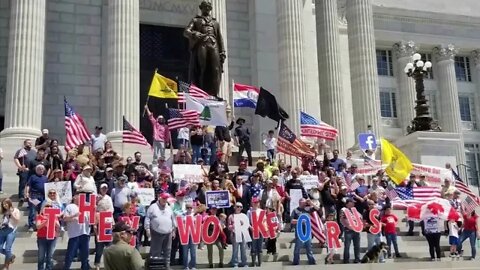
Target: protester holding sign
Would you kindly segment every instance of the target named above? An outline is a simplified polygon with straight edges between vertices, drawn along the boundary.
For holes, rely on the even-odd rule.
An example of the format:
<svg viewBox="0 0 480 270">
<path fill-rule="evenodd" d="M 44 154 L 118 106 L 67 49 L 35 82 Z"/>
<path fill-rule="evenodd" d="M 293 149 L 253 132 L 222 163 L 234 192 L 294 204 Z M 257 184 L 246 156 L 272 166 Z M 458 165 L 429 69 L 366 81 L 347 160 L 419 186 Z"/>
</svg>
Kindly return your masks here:
<svg viewBox="0 0 480 270">
<path fill-rule="evenodd" d="M 52 257 L 55 250 L 56 245 L 57 233 L 53 239 L 47 239 L 47 232 L 48 214 L 46 214 L 45 209 L 52 208 L 52 204 L 48 202 L 43 205 L 39 215 L 36 218 L 37 237 L 38 257 L 38 270 L 52 270 L 53 266 Z M 59 220 L 55 218 L 55 231 L 58 232 L 60 225 Z"/>
<path fill-rule="evenodd" d="M 301 248 L 305 248 L 308 261 L 309 265 L 315 265 L 316 263 L 314 256 L 313 256 L 311 235 L 307 237 L 310 238 L 306 241 L 302 241 L 299 236 L 298 231 L 295 235 L 295 243 L 293 259 L 293 265 L 299 265 L 300 253 Z M 291 217 L 291 224 L 297 227 L 297 231 L 301 230 L 303 232 L 310 231 L 312 230 L 307 230 L 308 223 L 302 222 L 301 224 L 297 225 L 300 216 L 305 215 L 309 215 L 311 210 L 312 209 L 307 209 L 306 204 L 306 199 L 302 197 L 299 201 L 299 206 L 293 210 Z"/>
<path fill-rule="evenodd" d="M 243 267 L 248 266 L 247 261 L 246 251 L 247 239 L 244 238 L 243 235 L 240 235 L 240 241 L 237 240 L 238 238 L 235 233 L 235 219 L 245 219 L 247 216 L 242 212 L 243 206 L 241 203 L 237 202 L 235 206 L 235 210 L 234 214 L 229 216 L 228 223 L 228 227 L 231 234 L 231 240 L 233 248 L 231 261 L 230 264 L 234 267 Z M 255 266 L 255 260 L 254 255 L 252 250 L 252 266 Z M 239 251 L 240 253 L 240 265 L 238 262 Z"/>
<path fill-rule="evenodd" d="M 219 261 L 218 268 L 223 268 L 224 262 L 224 250 L 223 246 L 222 241 L 220 238 L 216 238 L 212 243 L 206 243 L 207 245 L 207 256 L 208 258 L 209 268 L 213 268 L 213 248 L 214 244 L 217 247 L 219 255 Z M 211 223 L 208 227 L 207 231 L 209 235 L 213 234 L 215 230 L 217 230 L 221 231 L 222 227 L 216 228 L 214 227 L 217 226 L 213 223 Z M 217 208 L 214 206 L 209 208 L 209 214 L 207 218 L 212 217 L 216 217 L 217 215 Z"/>
<path fill-rule="evenodd" d="M 184 245 L 182 245 L 183 253 L 183 265 L 184 269 L 196 269 L 196 254 L 197 244 L 194 243 L 192 237 L 189 237 L 188 242 L 188 244 Z M 185 220 L 185 218 L 189 216 L 193 218 L 195 214 L 193 210 L 193 206 L 191 202 L 187 202 L 185 206 L 185 212 L 181 215 L 183 220 Z M 188 261 L 188 255 L 190 252 L 190 261 Z"/>
<path fill-rule="evenodd" d="M 261 266 L 262 258 L 262 254 L 263 238 L 261 234 L 260 237 L 252 240 L 251 249 L 252 267 L 257 266 Z M 252 207 L 247 213 L 248 216 L 250 221 L 250 224 L 253 224 L 252 217 L 252 215 L 257 215 L 257 216 L 263 211 L 265 211 L 260 208 L 260 200 L 258 197 L 254 197 L 253 199 L 252 197 Z M 267 226 L 266 222 L 262 224 L 259 226 L 264 226 L 267 230 Z"/>
<path fill-rule="evenodd" d="M 4 199 L 1 203 L 0 214 L 3 214 L 3 219 L 1 224 L 0 233 L 0 253 L 5 255 L 5 266 L 8 270 L 9 265 L 13 264 L 15 260 L 15 255 L 12 254 L 12 247 L 15 239 L 17 227 L 20 220 L 21 216 L 19 209 L 14 207 L 10 199 Z"/>
<path fill-rule="evenodd" d="M 73 202 L 67 206 L 63 212 L 63 219 L 66 223 L 68 234 L 69 239 L 68 241 L 67 252 L 65 256 L 64 266 L 63 270 L 69 270 L 74 258 L 79 251 L 79 259 L 81 263 L 81 270 L 89 270 L 90 268 L 88 260 L 89 252 L 89 243 L 90 227 L 89 222 L 88 215 L 85 215 L 85 219 L 82 224 L 79 220 L 80 215 L 79 202 L 79 193 L 76 193 L 73 198 Z"/>
<path fill-rule="evenodd" d="M 343 262 L 348 265 L 350 257 L 350 246 L 353 240 L 353 244 L 354 254 L 355 258 L 354 263 L 360 263 L 360 233 L 363 228 L 363 223 L 361 223 L 361 219 L 355 207 L 355 201 L 349 197 L 346 201 L 346 206 L 341 211 L 340 220 L 344 228 L 344 236 L 345 240 L 344 247 Z"/>
</svg>

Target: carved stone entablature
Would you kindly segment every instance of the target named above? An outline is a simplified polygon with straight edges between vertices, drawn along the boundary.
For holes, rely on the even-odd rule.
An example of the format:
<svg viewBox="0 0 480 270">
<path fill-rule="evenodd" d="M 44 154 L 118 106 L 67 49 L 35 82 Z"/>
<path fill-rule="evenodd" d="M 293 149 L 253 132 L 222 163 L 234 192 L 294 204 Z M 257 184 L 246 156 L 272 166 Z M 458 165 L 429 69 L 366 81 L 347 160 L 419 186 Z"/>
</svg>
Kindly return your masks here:
<svg viewBox="0 0 480 270">
<path fill-rule="evenodd" d="M 402 41 L 395 43 L 393 46 L 393 51 L 396 58 L 410 57 L 419 50 L 418 49 L 418 48 L 413 41 Z"/>
</svg>

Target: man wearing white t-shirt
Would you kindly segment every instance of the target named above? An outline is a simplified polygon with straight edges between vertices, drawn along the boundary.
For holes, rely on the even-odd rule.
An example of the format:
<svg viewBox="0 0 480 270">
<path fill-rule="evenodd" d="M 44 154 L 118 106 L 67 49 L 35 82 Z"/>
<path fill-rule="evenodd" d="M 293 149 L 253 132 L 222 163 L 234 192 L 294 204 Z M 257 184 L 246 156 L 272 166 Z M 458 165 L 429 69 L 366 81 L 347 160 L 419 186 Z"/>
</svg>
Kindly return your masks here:
<svg viewBox="0 0 480 270">
<path fill-rule="evenodd" d="M 95 129 L 95 133 L 91 135 L 91 141 L 92 149 L 92 153 L 95 153 L 98 149 L 104 150 L 104 146 L 107 140 L 107 139 L 106 135 L 102 133 L 103 127 L 101 126 L 96 126 Z"/>
<path fill-rule="evenodd" d="M 178 145 L 183 145 L 187 149 L 189 148 L 190 132 L 190 131 L 189 127 L 182 127 L 184 128 L 180 128 L 178 131 L 177 139 Z"/>
</svg>

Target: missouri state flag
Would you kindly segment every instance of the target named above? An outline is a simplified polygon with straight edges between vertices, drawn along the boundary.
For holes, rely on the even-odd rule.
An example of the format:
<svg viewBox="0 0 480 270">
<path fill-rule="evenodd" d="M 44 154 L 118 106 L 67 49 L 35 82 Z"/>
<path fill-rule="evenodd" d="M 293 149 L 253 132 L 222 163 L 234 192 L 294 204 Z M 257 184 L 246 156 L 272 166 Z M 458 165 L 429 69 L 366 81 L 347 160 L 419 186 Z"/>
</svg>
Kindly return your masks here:
<svg viewBox="0 0 480 270">
<path fill-rule="evenodd" d="M 234 107 L 242 107 L 251 108 L 255 109 L 257 105 L 257 102 L 260 90 L 256 87 L 248 85 L 240 84 L 236 83 L 232 86 L 234 87 L 233 91 Z"/>
</svg>

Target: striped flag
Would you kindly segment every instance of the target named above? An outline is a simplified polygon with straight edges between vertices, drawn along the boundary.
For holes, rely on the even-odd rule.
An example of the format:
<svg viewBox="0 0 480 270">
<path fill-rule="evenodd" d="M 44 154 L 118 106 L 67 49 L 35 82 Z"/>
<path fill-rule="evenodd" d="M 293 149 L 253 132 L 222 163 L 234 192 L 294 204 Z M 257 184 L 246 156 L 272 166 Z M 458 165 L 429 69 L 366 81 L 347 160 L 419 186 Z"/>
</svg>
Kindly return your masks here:
<svg viewBox="0 0 480 270">
<path fill-rule="evenodd" d="M 280 128 L 280 130 L 277 142 L 277 151 L 293 156 L 301 158 L 307 156 L 315 156 L 315 152 L 310 149 L 308 145 L 299 139 L 297 137 L 282 121 Z"/>
<path fill-rule="evenodd" d="M 461 192 L 475 200 L 476 202 L 480 204 L 480 199 L 476 194 L 472 192 L 466 184 L 460 181 L 455 181 L 455 188 L 456 188 Z"/>
<path fill-rule="evenodd" d="M 68 151 L 90 140 L 91 136 L 85 123 L 83 119 L 80 115 L 76 114 L 72 107 L 68 103 L 64 96 L 65 118 L 66 139 L 65 146 L 65 150 Z"/>
<path fill-rule="evenodd" d="M 354 182 L 350 184 L 349 189 L 351 191 L 355 191 L 359 186 L 360 188 L 360 183 L 359 185 L 358 181 L 354 181 Z"/>
<path fill-rule="evenodd" d="M 179 103 L 185 103 L 186 101 L 185 94 L 189 94 L 192 97 L 196 98 L 211 99 L 215 99 L 203 90 L 192 84 L 189 84 L 185 82 L 179 81 L 178 104 Z"/>
<path fill-rule="evenodd" d="M 405 208 L 411 205 L 415 205 L 424 203 L 432 200 L 436 198 L 441 198 L 440 187 L 397 187 L 395 190 L 398 196 L 398 197 L 391 201 L 394 208 Z"/>
<path fill-rule="evenodd" d="M 473 199 L 469 196 L 466 196 L 464 200 L 462 202 L 462 206 L 464 210 L 465 208 L 465 214 L 470 215 L 468 214 L 472 213 L 479 204 Z"/>
<path fill-rule="evenodd" d="M 303 112 L 300 112 L 300 122 L 301 136 L 308 137 L 322 138 L 328 140 L 335 140 L 338 135 L 338 130 L 331 126 L 320 120 L 315 119 L 314 117 Z"/>
<path fill-rule="evenodd" d="M 124 116 L 123 119 L 123 142 L 126 143 L 136 144 L 143 145 L 151 147 L 150 145 L 144 136 L 129 123 Z"/>
<path fill-rule="evenodd" d="M 320 241 L 320 243 L 324 243 L 326 242 L 325 227 L 323 223 L 319 217 L 317 212 L 315 211 L 310 214 L 311 215 L 312 233 L 313 237 L 314 237 Z"/>
<path fill-rule="evenodd" d="M 169 114 L 168 125 L 170 130 L 186 127 L 189 125 L 197 126 L 200 125 L 199 114 L 197 111 L 193 110 L 168 109 Z"/>
<path fill-rule="evenodd" d="M 398 199 L 398 195 L 394 188 L 390 188 L 392 189 L 387 189 L 386 192 L 386 196 L 392 201 L 396 199 L 397 197 Z"/>
</svg>

